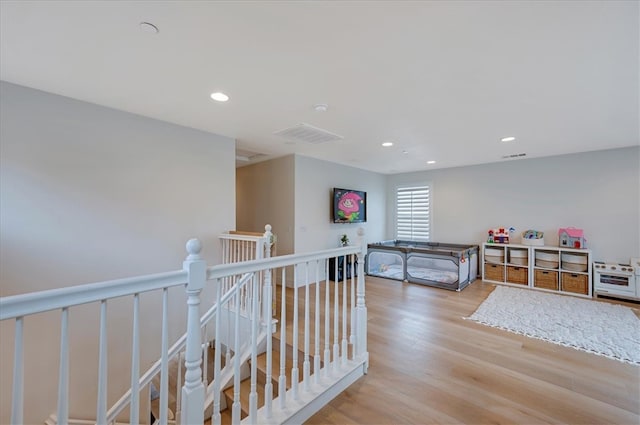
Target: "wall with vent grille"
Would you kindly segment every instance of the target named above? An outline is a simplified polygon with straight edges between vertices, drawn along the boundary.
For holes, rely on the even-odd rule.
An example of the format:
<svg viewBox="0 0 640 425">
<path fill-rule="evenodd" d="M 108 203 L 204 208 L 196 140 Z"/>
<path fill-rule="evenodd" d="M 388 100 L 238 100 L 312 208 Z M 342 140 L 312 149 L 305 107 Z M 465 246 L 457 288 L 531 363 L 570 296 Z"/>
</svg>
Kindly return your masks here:
<svg viewBox="0 0 640 425">
<path fill-rule="evenodd" d="M 388 176 L 387 200 L 394 199 L 397 186 L 426 183 L 430 185 L 431 227 L 430 240 L 434 242 L 467 243 L 482 243 L 487 236 L 487 229 L 499 226 L 513 226 L 516 230 L 513 241 L 518 244 L 522 230 L 533 229 L 545 231 L 545 243 L 557 246 L 557 231 L 559 227 L 572 226 L 585 229 L 588 247 L 592 249 L 595 259 L 628 263 L 630 256 L 640 254 L 640 147 L 625 148 L 514 161 L 503 161 L 491 164 L 437 170 Z M 393 237 L 395 220 L 392 202 L 388 202 L 387 236 Z"/>
</svg>

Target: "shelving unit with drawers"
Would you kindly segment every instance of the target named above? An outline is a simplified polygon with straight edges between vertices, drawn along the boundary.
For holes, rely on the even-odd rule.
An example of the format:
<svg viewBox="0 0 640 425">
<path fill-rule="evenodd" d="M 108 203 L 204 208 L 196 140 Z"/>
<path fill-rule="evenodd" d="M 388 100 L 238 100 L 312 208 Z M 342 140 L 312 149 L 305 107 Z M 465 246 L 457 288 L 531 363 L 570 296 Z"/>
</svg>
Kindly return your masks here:
<svg viewBox="0 0 640 425">
<path fill-rule="evenodd" d="M 592 297 L 592 264 L 591 251 L 586 249 L 577 249 L 558 247 L 532 247 L 533 275 L 533 287 L 552 291 L 556 291 L 573 295 Z"/>
<path fill-rule="evenodd" d="M 484 244 L 483 249 L 483 280 L 499 283 L 521 286 L 529 286 L 530 278 L 529 262 L 530 254 L 528 246 L 511 244 L 507 245 L 493 244 Z"/>
<path fill-rule="evenodd" d="M 482 277 L 485 281 L 502 284 L 562 293 L 585 297 L 592 297 L 592 259 L 590 250 L 558 247 L 483 243 Z"/>
</svg>

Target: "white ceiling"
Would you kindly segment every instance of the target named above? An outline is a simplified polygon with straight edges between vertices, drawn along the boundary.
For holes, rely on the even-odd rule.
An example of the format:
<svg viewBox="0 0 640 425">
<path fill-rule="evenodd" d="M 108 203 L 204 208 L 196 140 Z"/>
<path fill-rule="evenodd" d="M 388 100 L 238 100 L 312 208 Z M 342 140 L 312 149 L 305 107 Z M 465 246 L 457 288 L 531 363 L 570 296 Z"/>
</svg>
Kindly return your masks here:
<svg viewBox="0 0 640 425">
<path fill-rule="evenodd" d="M 1 1 L 0 76 L 2 80 L 234 138 L 244 157 L 261 152 L 261 159 L 295 153 L 383 173 L 394 173 L 501 161 L 504 155 L 527 153 L 527 158 L 639 145 L 639 5 L 637 1 L 232 1 L 219 2 L 193 1 Z M 273 133 L 303 122 L 345 137 L 341 140 L 319 144 L 287 141 Z M 213 90 L 228 93 L 231 101 L 221 104 L 208 98 Z M 140 30 L 139 22 L 148 21 L 160 28 L 157 35 Z M 315 112 L 313 104 L 328 103 L 327 112 Z M 500 143 L 499 138 L 514 135 L 516 142 Z M 382 148 L 384 141 L 394 141 L 394 147 Z"/>
</svg>

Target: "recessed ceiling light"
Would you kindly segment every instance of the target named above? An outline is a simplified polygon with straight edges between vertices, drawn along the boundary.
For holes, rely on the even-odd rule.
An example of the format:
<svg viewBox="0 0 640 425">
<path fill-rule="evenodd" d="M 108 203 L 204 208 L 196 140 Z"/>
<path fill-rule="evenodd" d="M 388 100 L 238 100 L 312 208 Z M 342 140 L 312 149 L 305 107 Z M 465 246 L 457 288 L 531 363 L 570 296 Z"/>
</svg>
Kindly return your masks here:
<svg viewBox="0 0 640 425">
<path fill-rule="evenodd" d="M 151 23 L 147 22 L 140 22 L 139 27 L 140 25 L 140 29 L 146 32 L 151 33 L 155 33 L 155 34 L 159 33 L 159 31 L 158 27 Z"/>
<path fill-rule="evenodd" d="M 221 102 L 225 102 L 229 100 L 229 96 L 221 92 L 215 92 L 210 95 L 212 99 Z"/>
<path fill-rule="evenodd" d="M 393 143 L 391 142 L 386 142 L 382 143 L 383 148 L 384 147 L 388 147 L 393 146 Z"/>
<path fill-rule="evenodd" d="M 437 162 L 434 160 L 431 160 L 427 161 L 427 164 L 434 164 Z"/>
<path fill-rule="evenodd" d="M 318 104 L 314 105 L 314 110 L 317 112 L 326 112 L 328 109 L 328 105 L 326 104 Z"/>
<path fill-rule="evenodd" d="M 499 140 L 501 140 L 501 142 L 510 142 L 515 140 L 516 138 L 512 136 L 508 136 L 510 137 L 505 137 Z"/>
</svg>

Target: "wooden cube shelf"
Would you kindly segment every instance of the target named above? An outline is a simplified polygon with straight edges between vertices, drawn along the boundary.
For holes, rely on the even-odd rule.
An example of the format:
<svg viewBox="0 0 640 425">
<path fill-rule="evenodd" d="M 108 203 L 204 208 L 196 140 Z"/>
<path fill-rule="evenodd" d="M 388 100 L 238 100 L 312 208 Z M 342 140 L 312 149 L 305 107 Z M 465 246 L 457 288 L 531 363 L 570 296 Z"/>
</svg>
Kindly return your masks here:
<svg viewBox="0 0 640 425">
<path fill-rule="evenodd" d="M 557 292 L 569 295 L 584 297 L 592 297 L 592 255 L 590 250 L 563 247 L 528 245 L 484 243 L 482 251 L 482 278 L 488 282 Z"/>
</svg>

